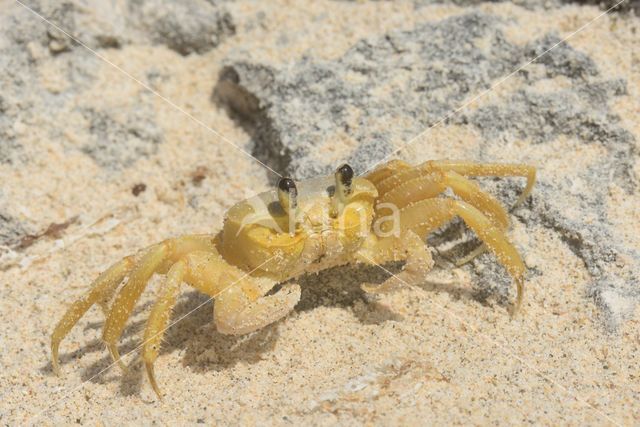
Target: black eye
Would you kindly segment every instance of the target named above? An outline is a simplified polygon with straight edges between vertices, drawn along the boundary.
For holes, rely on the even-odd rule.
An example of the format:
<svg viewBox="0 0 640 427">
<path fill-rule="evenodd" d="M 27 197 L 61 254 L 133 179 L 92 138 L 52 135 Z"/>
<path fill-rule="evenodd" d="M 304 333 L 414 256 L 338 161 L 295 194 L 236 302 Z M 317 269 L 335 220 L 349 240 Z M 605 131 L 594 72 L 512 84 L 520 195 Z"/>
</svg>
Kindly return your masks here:
<svg viewBox="0 0 640 427">
<path fill-rule="evenodd" d="M 290 178 L 286 177 L 284 177 L 279 180 L 278 184 L 278 188 L 282 191 L 289 193 L 293 192 L 297 192 L 296 186 L 294 181 Z"/>
<path fill-rule="evenodd" d="M 292 179 L 287 177 L 284 177 L 279 180 L 278 185 L 278 197 L 280 204 L 284 211 L 291 214 L 295 210 L 297 206 L 297 189 L 295 183 Z"/>
<path fill-rule="evenodd" d="M 340 182 L 344 185 L 346 186 L 350 186 L 354 175 L 353 169 L 347 164 L 344 164 L 338 168 L 337 172 L 340 178 Z"/>
</svg>

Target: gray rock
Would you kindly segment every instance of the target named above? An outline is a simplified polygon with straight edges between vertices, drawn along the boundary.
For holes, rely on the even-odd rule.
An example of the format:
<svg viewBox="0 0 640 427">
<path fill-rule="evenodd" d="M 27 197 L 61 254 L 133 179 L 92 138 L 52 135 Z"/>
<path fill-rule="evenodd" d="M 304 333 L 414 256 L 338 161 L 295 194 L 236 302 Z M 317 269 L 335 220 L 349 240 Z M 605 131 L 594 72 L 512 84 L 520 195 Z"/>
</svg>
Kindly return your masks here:
<svg viewBox="0 0 640 427">
<path fill-rule="evenodd" d="M 538 61 L 544 65 L 545 77 L 567 76 L 573 80 L 571 88 L 541 95 L 526 89 L 519 90 L 506 104 L 487 106 L 469 117 L 462 118 L 480 129 L 488 141 L 504 141 L 514 138 L 527 138 L 537 144 L 549 143 L 560 135 L 577 138 L 585 144 L 600 144 L 609 154 L 587 170 L 575 170 L 575 179 L 586 183 L 587 192 L 570 191 L 571 181 L 557 182 L 541 179 L 537 186 L 532 207 L 534 215 L 528 218 L 557 232 L 570 249 L 582 260 L 594 280 L 588 291 L 603 310 L 606 326 L 612 330 L 622 318 L 632 313 L 626 305 L 611 306 L 612 301 L 638 301 L 640 297 L 640 284 L 638 280 L 640 269 L 640 251 L 618 244 L 612 224 L 608 221 L 605 202 L 611 180 L 632 195 L 638 188 L 638 180 L 633 171 L 634 160 L 637 156 L 634 135 L 620 126 L 620 117 L 610 111 L 607 101 L 627 93 L 625 80 L 600 80 L 597 68 L 591 59 L 564 44 L 558 50 L 554 49 Z M 529 51 L 537 55 L 557 43 L 559 39 L 547 36 L 534 44 Z M 565 214 L 569 210 L 581 213 L 578 217 Z M 626 265 L 624 258 L 634 260 L 634 265 Z M 593 81 L 586 77 L 596 77 Z"/>
<path fill-rule="evenodd" d="M 627 0 L 619 4 L 619 0 L 513 0 L 509 2 L 530 10 L 544 10 L 561 7 L 565 4 L 574 4 L 598 6 L 603 10 L 608 10 L 612 8 L 611 12 L 627 13 L 632 11 L 640 16 L 640 0 Z M 454 4 L 463 7 L 467 7 L 489 2 L 498 3 L 505 0 L 414 0 L 413 2 L 416 9 L 436 4 Z"/>
<path fill-rule="evenodd" d="M 29 234 L 29 232 L 20 221 L 6 213 L 0 212 L 0 246 L 4 246 L 8 247 L 18 245 L 22 239 Z M 2 252 L 0 249 L 0 255 Z"/>
<path fill-rule="evenodd" d="M 233 34 L 234 28 L 230 15 L 219 2 L 200 0 L 189 1 L 135 0 L 125 2 L 79 1 L 32 1 L 24 2 L 32 11 L 15 3 L 0 18 L 0 26 L 4 29 L 0 41 L 0 66 L 2 90 L 0 94 L 0 163 L 18 163 L 27 159 L 13 127 L 49 116 L 50 112 L 81 110 L 87 119 L 89 139 L 81 149 L 102 166 L 116 169 L 130 165 L 138 156 L 151 154 L 163 138 L 154 122 L 153 110 L 143 98 L 130 114 L 119 112 L 125 119 L 114 118 L 111 111 L 96 111 L 73 103 L 73 97 L 90 90 L 94 80 L 93 70 L 99 59 L 67 35 L 71 35 L 91 49 L 118 48 L 133 42 L 164 44 L 184 55 L 194 52 L 202 53 L 216 46 L 227 36 Z M 40 64 L 49 55 L 54 56 L 68 74 L 64 78 L 71 83 L 59 93 L 42 87 Z M 54 25 L 44 22 L 38 15 L 42 16 Z M 61 135 L 49 135 L 54 140 Z"/>
<path fill-rule="evenodd" d="M 156 123 L 152 97 L 144 92 L 128 107 L 119 106 L 118 111 L 100 110 L 91 101 L 94 96 L 97 71 L 103 64 L 97 56 L 64 34 L 69 33 L 94 50 L 117 48 L 135 42 L 142 44 L 158 43 L 167 44 L 169 40 L 160 40 L 153 20 L 142 22 L 141 14 L 144 8 L 154 8 L 156 17 L 180 7 L 176 1 L 165 7 L 158 1 L 103 2 L 91 1 L 29 1 L 25 3 L 34 13 L 14 2 L 0 15 L 0 107 L 0 165 L 9 165 L 16 169 L 30 162 L 38 163 L 37 153 L 24 142 L 36 132 L 42 138 L 71 151 L 81 150 L 103 168 L 106 175 L 116 173 L 130 166 L 140 157 L 153 154 L 164 139 L 160 128 Z M 215 46 L 229 32 L 229 16 L 214 2 L 192 3 L 192 9 L 182 7 L 181 19 L 188 23 L 187 12 L 202 20 L 208 20 L 209 27 L 181 27 L 183 39 L 180 45 L 169 45 L 185 54 L 189 51 L 205 51 Z M 24 238 L 38 233 L 39 227 L 21 222 L 10 201 L 0 198 L 0 246 L 14 247 Z M 69 125 L 51 126 L 56 117 L 76 116 L 78 111 L 86 118 L 72 131 L 82 139 L 82 144 L 77 144 L 65 134 Z M 61 82 L 60 86 L 48 85 L 43 77 L 52 72 L 60 73 L 51 80 Z M 43 21 L 37 13 L 62 29 L 57 29 Z M 186 35 L 191 30 L 195 36 L 192 40 Z M 207 40 L 197 39 L 205 34 Z M 150 82 L 154 76 L 148 75 Z"/>
<path fill-rule="evenodd" d="M 90 109 L 83 111 L 89 122 L 89 131 L 92 138 L 83 146 L 83 151 L 90 156 L 101 166 L 105 168 L 119 169 L 129 167 L 142 156 L 148 156 L 156 152 L 157 147 L 163 140 L 163 134 L 153 119 L 154 114 L 145 110 L 143 103 L 140 108 L 134 109 L 131 115 L 127 115 L 123 123 L 108 112 L 98 111 Z"/>
<path fill-rule="evenodd" d="M 574 3 L 582 5 L 588 5 L 599 6 L 601 9 L 606 10 L 612 9 L 611 11 L 615 13 L 625 13 L 634 12 L 638 16 L 640 16 L 640 0 L 627 0 L 621 3 L 620 4 L 620 0 L 564 0 L 565 3 Z"/>
<path fill-rule="evenodd" d="M 42 56 L 51 55 L 60 55 L 73 49 L 75 44 L 62 33 L 49 26 L 23 7 L 15 6 L 13 13 L 1 16 L 5 34 L 0 40 L 0 70 L 2 74 L 2 91 L 0 102 L 0 163 L 17 164 L 28 160 L 14 128 L 36 123 L 44 117 L 51 116 L 52 112 L 82 110 L 74 100 L 77 95 L 90 92 L 93 81 L 93 70 L 98 59 L 83 47 L 66 56 L 58 56 L 55 60 L 65 65 L 67 80 L 74 82 L 60 93 L 43 88 L 39 72 Z M 138 156 L 151 153 L 154 146 L 163 140 L 153 121 L 152 110 L 142 101 L 130 114 L 120 114 L 128 120 L 124 125 L 109 117 L 108 112 L 98 112 L 88 109 L 84 111 L 87 118 L 87 133 L 94 137 L 82 149 L 102 166 L 117 169 L 131 164 Z M 76 25 L 78 7 L 69 2 L 57 6 L 50 15 L 51 20 L 62 26 L 68 26 L 70 32 L 76 33 L 80 30 Z M 39 13 L 46 14 L 46 9 L 52 5 L 41 6 L 33 2 L 29 5 Z M 51 140 L 61 140 L 61 135 L 49 134 Z M 91 42 L 98 39 L 86 38 Z M 62 145 L 67 144 L 62 137 Z"/>
<path fill-rule="evenodd" d="M 414 0 L 414 6 L 417 8 L 428 6 L 435 4 L 454 4 L 458 6 L 465 7 L 473 6 L 489 2 L 497 3 L 505 0 L 427 0 Z M 558 7 L 562 5 L 562 0 L 514 0 L 512 3 L 530 10 L 539 9 L 548 9 L 554 7 Z"/>
<path fill-rule="evenodd" d="M 69 35 L 92 49 L 117 48 L 133 43 L 162 44 L 184 56 L 193 52 L 202 53 L 216 47 L 225 37 L 235 34 L 235 29 L 231 16 L 219 1 L 193 0 L 176 1 L 164 0 L 131 0 L 124 2 L 107 2 L 96 0 L 71 0 L 66 2 L 44 1 L 33 1 L 25 3 L 32 9 L 58 27 L 46 26 L 32 14 L 29 19 L 41 25 L 46 33 L 48 46 L 52 54 L 58 54 L 70 51 L 79 45 Z"/>
<path fill-rule="evenodd" d="M 471 13 L 438 22 L 361 41 L 335 61 L 321 61 L 308 58 L 280 68 L 246 60 L 233 60 L 222 72 L 216 93 L 253 130 L 256 156 L 278 171 L 302 178 L 331 171 L 335 167 L 336 135 L 347 134 L 356 141 L 355 148 L 346 147 L 340 160 L 352 162 L 360 172 L 393 153 L 397 142 L 407 141 L 444 117 L 471 96 L 484 90 L 528 60 L 542 53 L 560 41 L 554 34 L 547 34 L 521 48 L 509 43 L 499 29 L 500 20 L 487 14 Z M 481 161 L 493 161 L 485 153 L 504 146 L 505 142 L 525 138 L 535 145 L 548 144 L 562 135 L 605 148 L 606 154 L 587 170 L 574 170 L 564 181 L 556 182 L 541 175 L 531 204 L 515 213 L 529 226 L 543 226 L 558 234 L 572 251 L 583 260 L 593 280 L 588 293 L 602 310 L 606 325 L 612 329 L 640 299 L 640 252 L 616 243 L 614 226 L 608 221 L 604 201 L 612 180 L 630 194 L 638 189 L 638 181 L 632 170 L 636 139 L 620 125 L 620 118 L 607 105 L 612 99 L 626 94 L 626 81 L 602 76 L 592 58 L 563 42 L 531 66 L 517 73 L 525 84 L 514 92 L 509 101 L 486 105 L 471 113 L 461 112 L 448 119 L 447 123 L 474 126 L 486 141 L 469 156 Z M 480 257 L 474 264 L 484 277 L 490 276 L 497 289 L 488 291 L 506 296 L 509 280 L 494 280 L 498 273 L 489 257 Z M 571 83 L 552 93 L 535 91 L 531 86 L 542 80 L 562 77 Z M 489 182 L 488 186 L 506 199 L 513 200 L 518 186 L 507 181 Z M 573 178 L 581 180 L 589 192 L 575 194 L 571 187 Z"/>
<path fill-rule="evenodd" d="M 0 97 L 0 164 L 14 164 L 20 158 L 21 152 L 21 146 L 15 139 L 12 130 L 12 122 L 9 115 L 9 105 L 1 95 Z"/>
<path fill-rule="evenodd" d="M 68 52 L 79 45 L 68 36 L 71 35 L 87 46 L 94 49 L 119 47 L 130 42 L 132 34 L 129 28 L 129 21 L 125 18 L 127 14 L 122 2 L 108 3 L 91 0 L 85 1 L 67 1 L 63 2 L 35 0 L 21 2 L 34 12 L 18 5 L 13 15 L 18 23 L 38 31 L 33 34 L 25 28 L 20 26 L 10 32 L 28 41 L 36 39 L 35 35 L 44 33 L 44 37 L 37 38 L 40 43 L 47 46 L 52 54 L 58 54 Z M 43 18 L 51 24 L 44 23 Z"/>
<path fill-rule="evenodd" d="M 200 0 L 177 2 L 173 0 L 146 0 L 136 12 L 141 23 L 148 28 L 152 38 L 155 42 L 164 44 L 170 48 L 184 55 L 194 52 L 203 53 L 215 47 L 226 37 L 235 33 L 235 28 L 229 13 L 214 2 Z"/>
<path fill-rule="evenodd" d="M 333 133 L 343 131 L 353 137 L 361 146 L 374 140 L 406 140 L 438 120 L 472 92 L 484 87 L 516 66 L 519 56 L 515 48 L 507 43 L 501 33 L 495 30 L 495 18 L 486 15 L 471 14 L 434 25 L 422 25 L 412 31 L 391 33 L 381 38 L 361 41 L 336 62 L 316 61 L 308 58 L 282 71 L 249 62 L 236 62 L 223 70 L 218 88 L 219 96 L 243 117 L 251 117 L 257 130 L 255 154 L 264 162 L 276 168 L 281 166 L 282 158 L 291 158 L 287 170 L 300 178 L 328 172 L 335 164 L 323 164 L 307 156 L 311 152 L 331 151 L 334 146 Z M 413 126 L 391 129 L 378 127 L 382 120 L 392 116 L 409 117 Z M 475 44 L 480 37 L 491 37 L 491 50 L 489 54 Z M 379 157 L 369 157 L 368 162 L 384 158 L 380 154 L 387 151 L 376 148 Z M 361 150 L 349 159 L 357 163 Z"/>
<path fill-rule="evenodd" d="M 24 159 L 22 146 L 17 140 L 14 129 L 16 122 L 26 116 L 24 110 L 33 106 L 35 101 L 27 95 L 31 92 L 27 89 L 37 86 L 33 59 L 29 54 L 28 43 L 35 43 L 41 45 L 46 45 L 48 38 L 45 26 L 33 19 L 33 15 L 24 8 L 15 8 L 14 14 L 0 15 L 0 27 L 4 29 L 0 41 L 0 164 L 14 164 Z"/>
</svg>

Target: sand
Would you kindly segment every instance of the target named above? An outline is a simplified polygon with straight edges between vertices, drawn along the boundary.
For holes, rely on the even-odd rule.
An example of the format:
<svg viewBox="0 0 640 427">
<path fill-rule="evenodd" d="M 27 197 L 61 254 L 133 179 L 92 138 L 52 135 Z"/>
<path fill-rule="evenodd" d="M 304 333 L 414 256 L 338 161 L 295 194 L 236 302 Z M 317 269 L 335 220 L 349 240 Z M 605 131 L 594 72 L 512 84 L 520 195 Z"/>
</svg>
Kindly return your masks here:
<svg viewBox="0 0 640 427">
<path fill-rule="evenodd" d="M 159 402 L 144 376 L 136 347 L 162 278 L 153 279 L 119 345 L 131 369 L 125 374 L 112 364 L 100 340 L 102 313 L 95 307 L 77 325 L 61 345 L 62 378 L 52 374 L 48 337 L 67 306 L 83 293 L 96 275 L 116 260 L 154 242 L 187 233 L 217 232 L 226 209 L 236 202 L 270 186 L 268 171 L 237 148 L 251 152 L 251 135 L 211 98 L 220 70 L 229 57 L 245 50 L 267 62 L 290 62 L 306 55 L 327 59 L 336 58 L 361 38 L 462 13 L 462 7 L 446 4 L 414 9 L 413 2 L 302 2 L 285 0 L 266 5 L 242 0 L 225 5 L 235 19 L 236 33 L 205 53 L 183 56 L 161 44 L 129 43 L 118 49 L 99 49 L 102 60 L 78 45 L 72 49 L 84 62 L 76 66 L 69 55 L 50 56 L 43 46 L 32 44 L 39 84 L 50 93 L 61 93 L 80 84 L 61 109 L 35 110 L 26 120 L 12 122 L 12 132 L 21 147 L 17 160 L 0 164 L 1 202 L 23 231 L 16 232 L 25 247 L 17 248 L 15 242 L 4 247 L 0 272 L 0 423 L 8 425 L 37 424 L 137 425 L 141 424 L 344 425 L 513 424 L 640 425 L 640 309 L 625 299 L 612 303 L 629 305 L 630 315 L 614 331 L 606 330 L 596 304 L 584 294 L 590 277 L 582 261 L 555 235 L 545 228 L 529 229 L 516 220 L 510 236 L 525 253 L 526 263 L 539 273 L 529 276 L 522 315 L 512 320 L 506 303 L 498 298 L 476 299 L 466 270 L 441 270 L 430 278 L 450 284 L 423 284 L 377 298 L 366 297 L 358 286 L 364 281 L 383 280 L 388 274 L 376 268 L 346 267 L 302 279 L 303 295 L 298 308 L 285 319 L 243 338 L 220 335 L 211 322 L 212 305 L 205 296 L 186 288 L 173 317 L 178 319 L 200 306 L 168 331 L 155 371 L 166 397 Z M 573 46 L 586 51 L 601 64 L 617 64 L 616 72 L 628 80 L 629 95 L 614 106 L 637 141 L 640 137 L 638 19 L 615 16 L 603 17 L 573 40 Z M 107 168 L 80 149 L 88 139 L 86 109 L 129 115 L 136 111 L 149 111 L 163 140 L 130 162 Z M 558 34 L 567 34 L 602 12 L 594 7 L 567 5 L 553 11 L 533 11 L 509 4 L 481 5 L 482 9 L 506 18 L 528 18 L 528 35 L 561 23 Z M 612 190 L 609 209 L 628 245 L 637 246 L 638 196 Z M 473 139 L 464 128 L 453 126 L 440 129 L 431 152 L 449 157 L 462 156 Z M 540 149 L 550 157 L 571 145 L 562 139 Z M 150 84 L 158 97 L 124 74 L 123 70 Z M 512 31 L 512 42 L 527 42 L 527 33 Z M 47 25 L 32 15 L 20 16 L 35 26 Z M 295 41 L 279 49 L 278 38 L 285 35 Z M 8 13 L 16 13 L 20 6 L 7 1 Z M 593 152 L 577 161 L 587 165 Z"/>
</svg>

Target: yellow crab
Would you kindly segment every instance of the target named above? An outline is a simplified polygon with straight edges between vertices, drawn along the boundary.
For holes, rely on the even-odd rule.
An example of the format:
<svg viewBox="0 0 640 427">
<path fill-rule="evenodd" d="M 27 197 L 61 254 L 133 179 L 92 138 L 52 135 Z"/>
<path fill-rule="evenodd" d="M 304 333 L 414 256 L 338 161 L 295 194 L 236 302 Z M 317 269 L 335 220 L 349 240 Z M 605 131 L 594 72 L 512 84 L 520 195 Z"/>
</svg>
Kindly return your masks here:
<svg viewBox="0 0 640 427">
<path fill-rule="evenodd" d="M 300 286 L 289 283 L 272 295 L 266 295 L 276 285 L 304 274 L 354 262 L 381 264 L 393 261 L 406 261 L 403 272 L 378 286 L 362 285 L 367 292 L 384 292 L 395 283 L 415 280 L 432 267 L 433 262 L 425 242 L 426 236 L 456 216 L 462 218 L 494 254 L 518 285 L 514 314 L 522 302 L 524 266 L 518 253 L 505 235 L 509 222 L 506 211 L 495 198 L 484 192 L 469 176 L 521 176 L 527 178 L 527 184 L 516 205 L 527 197 L 535 183 L 535 167 L 518 164 L 482 164 L 452 161 L 430 161 L 414 167 L 397 159 L 385 164 L 363 177 L 355 177 L 349 165 L 340 166 L 334 175 L 302 181 L 297 185 L 290 178 L 281 178 L 277 188 L 238 203 L 227 212 L 222 231 L 216 235 L 189 235 L 167 240 L 149 247 L 114 264 L 96 279 L 87 293 L 71 305 L 53 331 L 51 345 L 54 371 L 59 374 L 58 351 L 60 342 L 93 304 L 99 303 L 106 316 L 102 337 L 113 359 L 123 366 L 117 348 L 117 342 L 147 282 L 154 273 L 166 274 L 166 282 L 150 314 L 145 331 L 142 355 L 150 382 L 156 393 L 161 396 L 154 374 L 153 364 L 159 353 L 162 338 L 183 281 L 215 299 L 213 316 L 218 331 L 225 334 L 248 334 L 286 316 L 300 300 Z M 457 198 L 442 196 L 445 189 L 451 189 Z"/>
</svg>

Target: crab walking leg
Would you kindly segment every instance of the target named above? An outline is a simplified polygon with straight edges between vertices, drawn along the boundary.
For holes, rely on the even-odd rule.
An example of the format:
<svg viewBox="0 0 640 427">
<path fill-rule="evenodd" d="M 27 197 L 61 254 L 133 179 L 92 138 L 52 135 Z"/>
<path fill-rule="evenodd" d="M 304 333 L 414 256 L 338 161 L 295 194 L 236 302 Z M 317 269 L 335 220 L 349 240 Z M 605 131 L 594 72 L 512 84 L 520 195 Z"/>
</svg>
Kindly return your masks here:
<svg viewBox="0 0 640 427">
<path fill-rule="evenodd" d="M 129 317 L 136 303 L 150 278 L 167 257 L 169 252 L 168 244 L 165 242 L 154 247 L 141 259 L 137 266 L 131 273 L 128 281 L 116 296 L 112 304 L 111 310 L 105 322 L 103 333 L 103 338 L 114 362 L 118 362 L 119 366 L 126 371 L 126 366 L 122 361 L 118 352 L 117 345 L 117 341 L 120 336 Z"/>
<path fill-rule="evenodd" d="M 165 287 L 151 311 L 144 334 L 144 338 L 142 355 L 148 377 L 151 385 L 157 395 L 161 398 L 161 393 L 155 379 L 153 364 L 157 358 L 159 353 L 163 336 L 169 322 L 171 314 L 176 303 L 185 271 L 185 262 L 181 260 L 172 266 L 168 272 Z"/>
<path fill-rule="evenodd" d="M 114 296 L 117 292 L 119 287 L 120 286 L 116 285 L 104 290 L 106 291 L 101 294 L 101 298 L 94 304 L 98 304 L 105 317 L 108 317 L 110 305 L 110 303 L 113 299 Z M 135 255 L 128 257 L 132 259 L 129 270 L 127 274 L 133 270 L 148 251 L 153 249 L 157 245 L 153 245 L 139 251 Z"/>
<path fill-rule="evenodd" d="M 478 209 L 491 219 L 499 226 L 506 229 L 510 223 L 507 213 L 498 200 L 482 190 L 478 184 L 453 171 L 448 171 L 443 173 L 438 172 L 420 176 L 409 181 L 386 193 L 378 199 L 380 203 L 389 203 L 400 209 L 416 201 L 435 197 L 449 188 L 458 196 Z"/>
<path fill-rule="evenodd" d="M 507 213 L 498 200 L 482 190 L 478 184 L 453 171 L 440 172 L 436 171 L 412 179 L 385 193 L 380 199 L 380 206 L 384 206 L 389 203 L 397 208 L 402 208 L 415 201 L 435 197 L 449 188 L 463 200 L 477 208 L 502 228 L 508 228 L 509 220 Z M 459 266 L 465 264 L 481 254 L 486 250 L 486 246 L 483 244 L 455 263 Z M 414 173 L 421 172 L 414 169 Z"/>
<path fill-rule="evenodd" d="M 509 219 L 507 213 L 498 200 L 482 190 L 478 184 L 468 179 L 454 171 L 448 171 L 443 174 L 446 176 L 444 183 L 450 187 L 456 195 L 480 210 L 484 214 L 496 222 L 505 230 L 509 227 Z M 454 263 L 458 266 L 464 265 L 483 253 L 487 250 L 487 245 L 484 243 Z"/>
<path fill-rule="evenodd" d="M 418 166 L 429 170 L 436 169 L 447 171 L 454 171 L 463 176 L 482 177 L 490 176 L 503 177 L 510 177 L 517 176 L 527 178 L 527 183 L 525 188 L 513 206 L 512 209 L 519 205 L 530 195 L 536 180 L 536 168 L 532 166 L 523 164 L 486 164 L 469 162 L 441 160 L 442 161 L 430 161 Z"/>
<path fill-rule="evenodd" d="M 366 177 L 373 179 L 372 183 L 377 187 L 380 197 L 404 183 L 421 176 L 436 172 L 454 172 L 467 177 L 484 177 L 488 176 L 507 177 L 517 176 L 527 178 L 527 185 L 512 208 L 516 207 L 529 196 L 535 183 L 536 177 L 536 167 L 522 164 L 484 164 L 469 162 L 441 160 L 439 161 L 428 161 L 415 167 L 407 167 L 406 162 L 394 161 L 381 166 Z M 403 165 L 400 168 L 396 163 Z"/>
<path fill-rule="evenodd" d="M 292 310 L 299 300 L 300 290 L 298 285 L 286 286 L 274 295 L 263 297 L 277 282 L 268 278 L 249 277 L 248 273 L 226 262 L 214 248 L 213 250 L 198 250 L 189 253 L 171 267 L 168 272 L 165 287 L 151 311 L 145 331 L 142 355 L 149 380 L 158 397 L 162 396 L 156 380 L 153 365 L 159 354 L 164 333 L 169 325 L 169 320 L 180 290 L 180 285 L 184 281 L 198 290 L 216 299 L 214 317 L 217 328 L 221 333 L 232 334 L 244 334 L 254 331 L 283 317 Z"/>
<path fill-rule="evenodd" d="M 374 285 L 367 283 L 360 286 L 366 293 L 387 293 L 395 289 L 400 285 L 407 284 L 412 284 L 423 277 L 427 272 L 431 270 L 434 264 L 431 254 L 424 242 L 415 232 L 408 230 L 403 237 L 395 241 L 396 247 L 391 250 L 381 251 L 376 246 L 368 248 L 364 248 L 356 255 L 359 260 L 368 264 L 377 265 L 384 264 L 388 262 L 406 260 L 403 270 L 398 274 L 392 276 L 387 279 L 380 285 Z"/>
<path fill-rule="evenodd" d="M 506 177 L 513 176 L 518 176 L 525 177 L 527 181 L 525 188 L 511 208 L 512 210 L 519 206 L 530 194 L 536 181 L 536 168 L 530 165 L 518 164 L 480 164 L 467 162 L 445 161 L 436 161 L 431 164 L 441 169 L 455 171 L 462 175 L 469 176 L 502 176 Z M 480 255 L 486 250 L 486 244 L 483 244 L 461 259 L 456 262 L 457 266 L 463 265 Z"/>
<path fill-rule="evenodd" d="M 380 182 L 394 174 L 398 172 L 404 170 L 409 169 L 413 166 L 403 161 L 399 160 L 393 160 L 379 166 L 374 170 L 365 176 L 366 179 L 377 187 Z"/>
<path fill-rule="evenodd" d="M 378 189 L 382 195 L 381 201 L 388 199 L 390 203 L 399 203 L 398 199 L 402 200 L 403 196 L 409 200 L 408 194 L 411 190 L 415 191 L 425 198 L 434 197 L 433 193 L 437 191 L 433 184 L 429 185 L 427 181 L 429 176 L 437 177 L 442 175 L 441 184 L 450 188 L 461 198 L 479 209 L 486 215 L 499 221 L 505 229 L 508 227 L 509 221 L 505 210 L 497 200 L 485 192 L 474 182 L 462 176 L 520 176 L 528 178 L 526 187 L 512 208 L 517 207 L 530 193 L 535 183 L 536 169 L 531 166 L 519 164 L 479 164 L 467 162 L 441 161 L 428 161 L 412 169 L 399 172 L 382 181 Z M 455 262 L 459 266 L 472 260 L 486 250 L 487 245 L 483 244 L 461 259 Z"/>
<path fill-rule="evenodd" d="M 161 398 L 161 393 L 156 381 L 153 365 L 159 354 L 163 337 L 168 325 L 172 311 L 176 303 L 181 283 L 185 281 L 196 289 L 214 298 L 228 286 L 232 286 L 247 273 L 227 263 L 219 254 L 214 246 L 208 247 L 204 246 L 202 250 L 197 250 L 190 252 L 172 266 L 168 272 L 164 289 L 151 311 L 145 330 L 142 355 L 149 380 L 156 394 Z"/>
<path fill-rule="evenodd" d="M 135 265 L 135 256 L 128 256 L 113 265 L 98 276 L 98 277 L 92 284 L 89 292 L 73 303 L 56 326 L 52 334 L 51 341 L 52 363 L 54 372 L 59 375 L 60 371 L 59 362 L 59 347 L 60 343 L 73 327 L 92 305 L 103 300 L 113 293 L 124 278 L 131 271 Z"/>
<path fill-rule="evenodd" d="M 174 239 L 170 239 L 149 248 L 132 272 L 127 282 L 113 300 L 103 331 L 103 338 L 114 361 L 118 361 L 121 368 L 126 369 L 125 365 L 120 359 L 116 344 L 135 305 L 150 278 L 155 272 L 164 273 L 177 261 L 189 253 L 197 251 L 217 252 L 213 240 L 214 236 L 208 235 L 188 235 Z"/>
<path fill-rule="evenodd" d="M 516 249 L 507 239 L 503 230 L 495 225 L 475 207 L 463 201 L 445 198 L 435 198 L 417 202 L 406 207 L 400 211 L 400 224 L 403 229 L 409 229 L 424 237 L 458 215 L 470 227 L 495 255 L 515 281 L 517 289 L 517 297 L 512 313 L 516 314 L 521 305 L 523 297 L 523 279 L 525 267 Z M 395 247 L 394 237 L 389 237 L 380 242 L 382 250 L 391 251 Z"/>
</svg>

